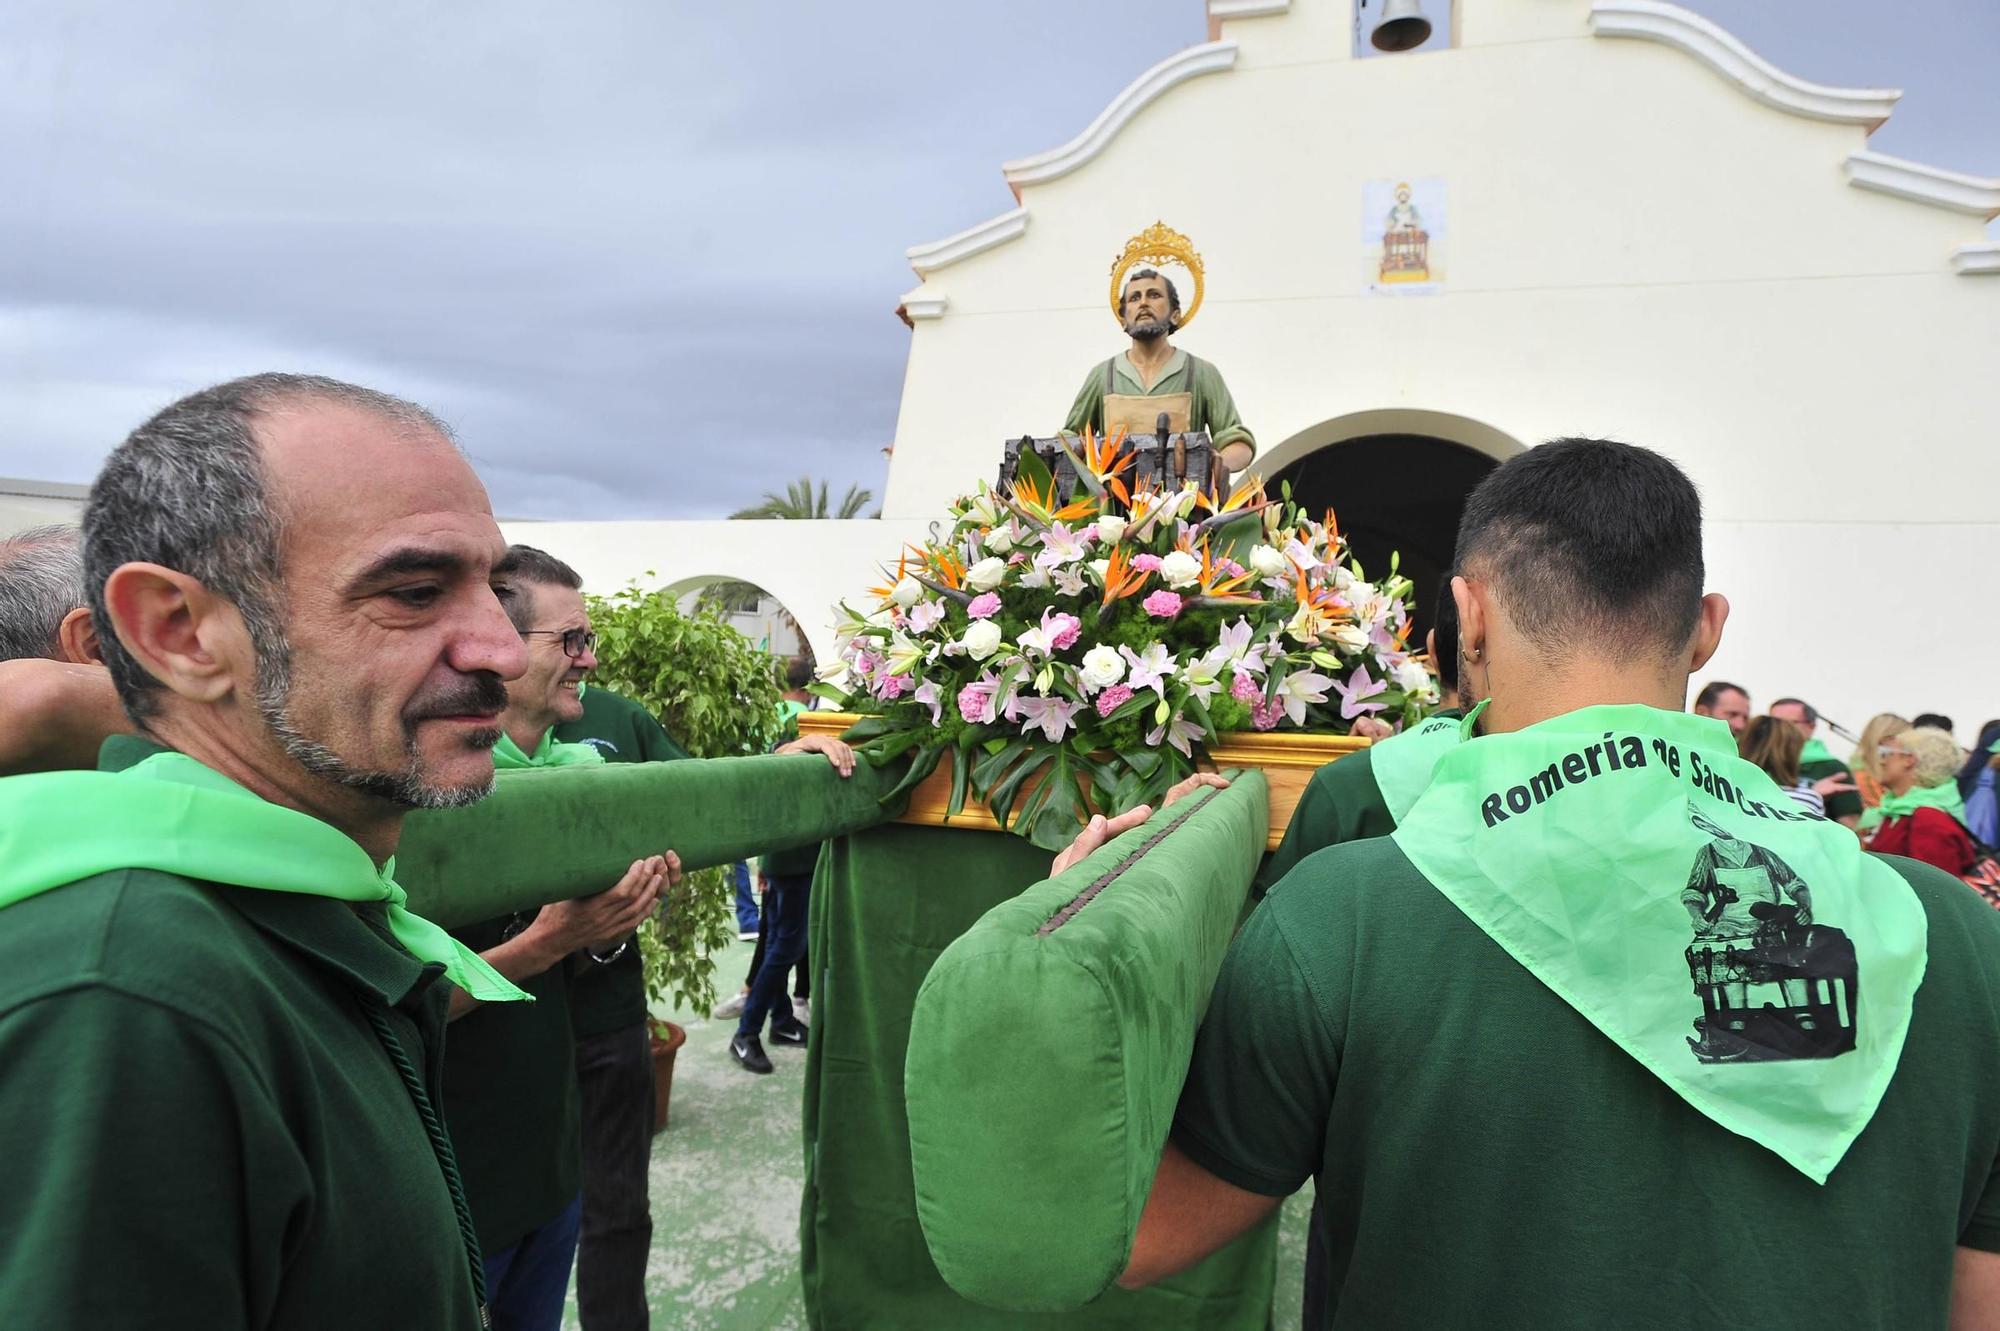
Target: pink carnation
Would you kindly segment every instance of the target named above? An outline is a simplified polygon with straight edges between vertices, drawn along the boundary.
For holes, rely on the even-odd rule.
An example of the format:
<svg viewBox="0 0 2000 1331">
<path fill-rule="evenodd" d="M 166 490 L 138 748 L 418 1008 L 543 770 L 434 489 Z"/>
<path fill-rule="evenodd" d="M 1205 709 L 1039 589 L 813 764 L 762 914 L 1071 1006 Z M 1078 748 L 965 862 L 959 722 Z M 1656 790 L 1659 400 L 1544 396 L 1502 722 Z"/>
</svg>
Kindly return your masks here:
<svg viewBox="0 0 2000 1331">
<path fill-rule="evenodd" d="M 1050 634 L 1050 646 L 1053 651 L 1062 651 L 1074 645 L 1080 636 L 1080 621 L 1076 616 L 1063 613 L 1055 613 L 1044 617 L 1044 629 Z"/>
<path fill-rule="evenodd" d="M 1150 553 L 1136 555 L 1131 561 L 1131 567 L 1136 570 L 1150 573 L 1159 571 L 1162 562 L 1161 557 Z"/>
<path fill-rule="evenodd" d="M 1100 717 L 1109 717 L 1115 710 L 1133 697 L 1133 689 L 1123 684 L 1118 684 L 1107 688 L 1100 693 L 1095 703 L 1095 708 Z"/>
<path fill-rule="evenodd" d="M 1142 603 L 1142 608 L 1151 616 L 1166 619 L 1174 618 L 1181 611 L 1183 603 L 1181 595 L 1161 588 L 1146 597 Z"/>
<path fill-rule="evenodd" d="M 1282 701 L 1266 704 L 1260 703 L 1252 707 L 1252 725 L 1257 731 L 1268 731 L 1274 729 L 1285 714 Z"/>
<path fill-rule="evenodd" d="M 973 598 L 967 606 L 967 613 L 973 619 L 987 619 L 998 613 L 1001 608 L 1001 600 L 997 593 L 988 591 Z"/>
<path fill-rule="evenodd" d="M 1231 688 L 1231 696 L 1239 702 L 1254 703 L 1260 699 L 1262 691 L 1252 676 L 1240 672 L 1235 674 Z"/>
<path fill-rule="evenodd" d="M 997 682 L 989 676 L 962 686 L 956 701 L 960 715 L 967 722 L 973 724 L 990 724 L 995 720 L 995 701 Z"/>
<path fill-rule="evenodd" d="M 879 699 L 892 700 L 900 697 L 905 690 L 906 680 L 904 676 L 889 674 L 878 675 L 874 688 Z"/>
</svg>

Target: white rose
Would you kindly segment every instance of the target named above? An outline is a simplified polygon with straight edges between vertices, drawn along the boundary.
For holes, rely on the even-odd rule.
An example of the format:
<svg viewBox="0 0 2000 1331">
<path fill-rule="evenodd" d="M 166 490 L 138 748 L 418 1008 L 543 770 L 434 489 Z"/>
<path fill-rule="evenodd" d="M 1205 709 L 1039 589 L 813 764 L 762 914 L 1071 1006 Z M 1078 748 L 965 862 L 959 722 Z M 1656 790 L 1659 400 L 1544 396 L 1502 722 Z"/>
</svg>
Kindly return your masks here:
<svg viewBox="0 0 2000 1331">
<path fill-rule="evenodd" d="M 988 557 L 980 560 L 969 569 L 966 575 L 966 582 L 975 592 L 984 592 L 992 590 L 1005 580 L 1008 565 L 1002 558 Z"/>
<path fill-rule="evenodd" d="M 1005 555 L 1013 548 L 1014 540 L 1009 528 L 1005 526 L 995 528 L 985 536 L 983 543 L 986 549 L 996 554 Z"/>
<path fill-rule="evenodd" d="M 904 575 L 895 584 L 891 592 L 891 598 L 895 604 L 905 609 L 914 605 L 922 595 L 923 589 L 915 579 Z"/>
<path fill-rule="evenodd" d="M 1096 528 L 1099 539 L 1107 543 L 1115 543 L 1121 539 L 1128 526 L 1127 518 L 1117 515 L 1104 515 L 1097 519 Z"/>
<path fill-rule="evenodd" d="M 1420 696 L 1428 693 L 1432 684 L 1430 674 L 1419 662 L 1407 659 L 1397 665 L 1394 671 L 1396 681 L 1406 694 Z"/>
<path fill-rule="evenodd" d="M 1094 692 L 1117 683 L 1124 676 L 1125 664 L 1117 649 L 1108 645 L 1099 645 L 1086 652 L 1081 661 L 1080 678 L 1088 689 Z"/>
<path fill-rule="evenodd" d="M 1086 565 L 1097 583 L 1103 585 L 1108 575 L 1109 559 L 1088 560 Z"/>
<path fill-rule="evenodd" d="M 1267 544 L 1260 543 L 1251 550 L 1249 557 L 1250 567 L 1260 576 L 1268 578 L 1288 575 L 1293 571 L 1291 562 L 1282 552 Z"/>
<path fill-rule="evenodd" d="M 1170 587 L 1181 588 L 1195 584 L 1199 580 L 1202 566 L 1200 560 L 1187 551 L 1177 550 L 1162 558 L 1159 572 Z"/>
<path fill-rule="evenodd" d="M 1000 626 L 990 620 L 977 620 L 969 624 L 960 643 L 967 654 L 976 660 L 984 660 L 998 650 L 1002 637 Z"/>
</svg>

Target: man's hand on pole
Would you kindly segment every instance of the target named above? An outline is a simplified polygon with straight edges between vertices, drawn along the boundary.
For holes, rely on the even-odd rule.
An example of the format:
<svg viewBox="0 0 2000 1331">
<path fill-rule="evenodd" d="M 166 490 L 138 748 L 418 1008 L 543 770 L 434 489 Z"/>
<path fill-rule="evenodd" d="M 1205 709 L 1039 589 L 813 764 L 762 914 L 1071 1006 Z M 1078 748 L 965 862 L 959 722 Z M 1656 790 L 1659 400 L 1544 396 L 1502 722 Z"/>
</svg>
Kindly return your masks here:
<svg viewBox="0 0 2000 1331">
<path fill-rule="evenodd" d="M 815 734 L 804 736 L 781 745 L 774 752 L 780 754 L 815 752 L 824 754 L 843 779 L 852 775 L 855 764 L 854 750 L 844 742 L 831 736 Z"/>
<path fill-rule="evenodd" d="M 1111 839 L 1145 822 L 1154 812 L 1152 805 L 1142 804 L 1110 819 L 1095 814 L 1075 840 L 1058 855 L 1051 867 L 1050 877 L 1056 876 L 1087 857 Z M 1202 787 L 1227 788 L 1228 781 L 1216 773 L 1195 773 L 1172 787 L 1165 796 L 1161 807 L 1167 807 Z"/>
</svg>

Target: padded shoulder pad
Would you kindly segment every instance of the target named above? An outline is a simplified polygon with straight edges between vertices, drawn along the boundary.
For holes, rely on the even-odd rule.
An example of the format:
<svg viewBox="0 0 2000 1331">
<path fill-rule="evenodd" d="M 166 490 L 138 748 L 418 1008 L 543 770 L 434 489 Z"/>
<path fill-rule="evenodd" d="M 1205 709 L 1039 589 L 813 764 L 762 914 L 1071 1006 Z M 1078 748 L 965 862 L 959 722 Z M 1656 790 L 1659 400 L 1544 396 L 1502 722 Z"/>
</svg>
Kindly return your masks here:
<svg viewBox="0 0 2000 1331">
<path fill-rule="evenodd" d="M 1253 771 L 1169 807 L 1067 871 L 992 909 L 941 954 L 917 994 L 906 1058 L 905 1086 L 918 1216 L 931 1256 L 947 1284 L 968 1300 L 1003 1310 L 1049 1312 L 1078 1308 L 1102 1294 L 1122 1274 L 1171 1124 L 1199 1024 L 1265 845 L 1269 801 L 1263 774 Z"/>
<path fill-rule="evenodd" d="M 448 928 L 605 890 L 615 884 L 634 860 L 673 849 L 689 871 L 815 843 L 875 825 L 898 811 L 880 803 L 903 773 L 903 763 L 882 770 L 861 761 L 850 778 L 840 778 L 822 754 L 800 754 L 511 770 L 499 773 L 490 797 L 461 809 L 415 811 L 405 819 L 395 877 L 408 893 L 412 910 Z"/>
</svg>

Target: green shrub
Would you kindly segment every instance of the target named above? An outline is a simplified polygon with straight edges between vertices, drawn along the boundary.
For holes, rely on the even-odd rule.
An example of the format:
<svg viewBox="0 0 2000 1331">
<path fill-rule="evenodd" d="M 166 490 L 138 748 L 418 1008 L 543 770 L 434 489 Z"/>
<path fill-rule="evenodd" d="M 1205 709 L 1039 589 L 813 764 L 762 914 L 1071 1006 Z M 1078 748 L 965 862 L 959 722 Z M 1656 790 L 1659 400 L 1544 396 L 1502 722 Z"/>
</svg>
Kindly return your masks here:
<svg viewBox="0 0 2000 1331">
<path fill-rule="evenodd" d="M 610 596 L 585 598 L 599 642 L 592 682 L 644 704 L 697 759 L 765 752 L 777 736 L 784 665 L 726 622 L 718 606 L 703 607 L 690 614 L 679 611 L 671 594 L 632 586 Z M 665 899 L 665 908 L 637 932 L 649 1002 L 705 1010 L 714 1000 L 714 953 L 736 940 L 731 865 L 690 872 Z"/>
</svg>

